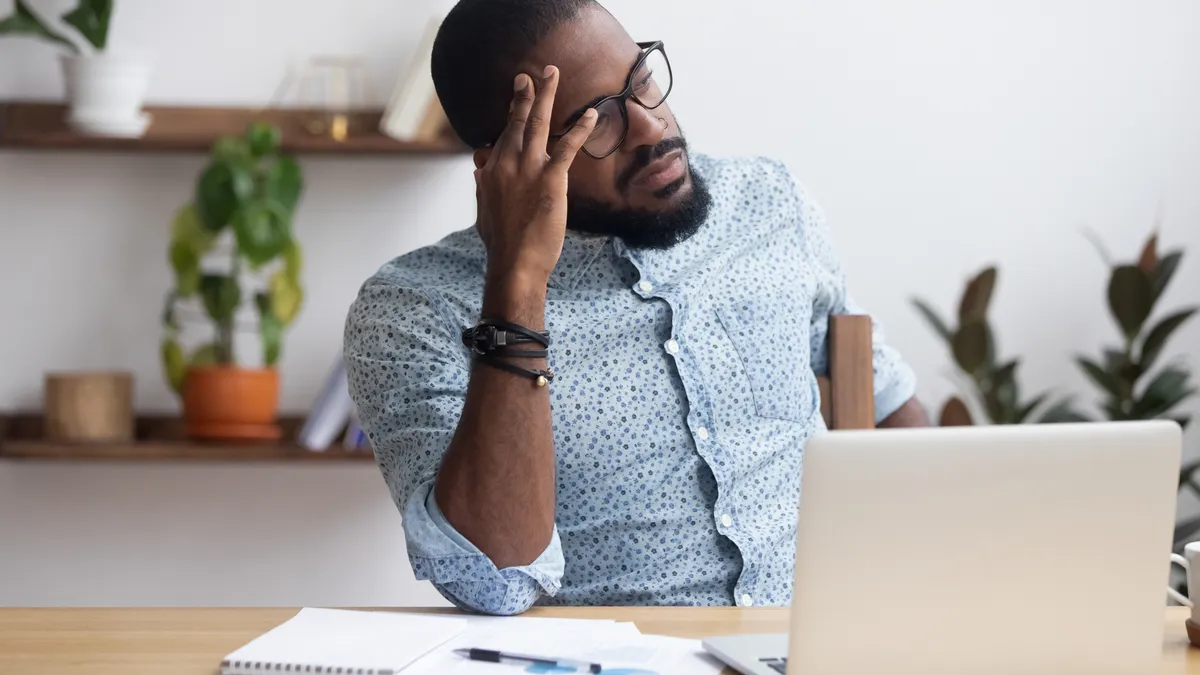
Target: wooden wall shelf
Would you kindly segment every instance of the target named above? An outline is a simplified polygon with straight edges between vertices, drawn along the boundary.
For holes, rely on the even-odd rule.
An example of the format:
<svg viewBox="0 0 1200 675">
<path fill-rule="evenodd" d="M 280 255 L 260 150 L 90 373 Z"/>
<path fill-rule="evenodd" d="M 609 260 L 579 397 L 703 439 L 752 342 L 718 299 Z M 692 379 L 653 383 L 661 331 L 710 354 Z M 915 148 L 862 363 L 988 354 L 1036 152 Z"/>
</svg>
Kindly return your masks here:
<svg viewBox="0 0 1200 675">
<path fill-rule="evenodd" d="M 125 444 L 69 444 L 44 441 L 42 418 L 38 415 L 24 415 L 0 416 L 0 460 L 156 462 L 268 462 L 311 463 L 346 462 L 359 463 L 374 462 L 374 455 L 370 450 L 346 451 L 337 446 L 324 452 L 309 451 L 295 444 L 294 439 L 303 422 L 303 418 L 286 418 L 279 421 L 284 430 L 284 440 L 277 443 L 239 443 L 233 444 L 198 442 L 186 438 L 181 420 L 176 417 L 142 417 L 137 420 L 134 442 Z"/>
<path fill-rule="evenodd" d="M 313 111 L 298 109 L 270 109 L 149 106 L 145 110 L 153 117 L 151 125 L 142 137 L 132 139 L 83 136 L 74 131 L 65 123 L 66 109 L 62 104 L 30 102 L 0 102 L 0 148 L 59 150 L 98 150 L 132 152 L 208 152 L 216 139 L 223 135 L 240 135 L 253 121 L 266 121 L 278 125 L 282 131 L 284 150 L 297 154 L 360 155 L 447 155 L 468 153 L 470 149 L 450 132 L 435 141 L 400 142 L 378 132 L 381 110 L 359 112 L 352 115 L 350 135 L 342 143 L 326 136 L 314 136 L 305 129 L 314 116 Z"/>
</svg>

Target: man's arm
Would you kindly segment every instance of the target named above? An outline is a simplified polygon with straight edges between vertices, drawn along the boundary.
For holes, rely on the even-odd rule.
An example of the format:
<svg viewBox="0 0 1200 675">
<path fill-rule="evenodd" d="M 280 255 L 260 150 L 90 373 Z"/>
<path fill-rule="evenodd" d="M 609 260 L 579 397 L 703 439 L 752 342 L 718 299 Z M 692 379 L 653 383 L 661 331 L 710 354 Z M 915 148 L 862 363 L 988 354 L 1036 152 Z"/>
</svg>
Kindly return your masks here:
<svg viewBox="0 0 1200 675">
<path fill-rule="evenodd" d="M 933 426 L 925 410 L 914 395 L 898 409 L 877 425 L 882 428 L 923 427 Z"/>
<path fill-rule="evenodd" d="M 449 523 L 499 567 L 528 565 L 546 549 L 553 533 L 555 508 L 555 460 L 548 388 L 535 386 L 534 380 L 483 364 L 474 365 L 461 420 L 439 471 L 436 484 L 437 504 Z M 508 125 L 493 148 L 476 152 L 478 217 L 477 228 L 487 250 L 487 271 L 482 309 L 485 318 L 505 320 L 535 331 L 543 331 L 547 282 L 562 251 L 566 228 L 567 174 L 573 159 L 594 128 L 597 114 L 590 109 L 548 153 L 550 119 L 559 76 L 558 69 L 548 65 L 537 84 L 525 73 L 514 78 L 515 95 Z M 545 370 L 546 359 L 512 359 L 513 364 L 531 370 Z"/>
</svg>

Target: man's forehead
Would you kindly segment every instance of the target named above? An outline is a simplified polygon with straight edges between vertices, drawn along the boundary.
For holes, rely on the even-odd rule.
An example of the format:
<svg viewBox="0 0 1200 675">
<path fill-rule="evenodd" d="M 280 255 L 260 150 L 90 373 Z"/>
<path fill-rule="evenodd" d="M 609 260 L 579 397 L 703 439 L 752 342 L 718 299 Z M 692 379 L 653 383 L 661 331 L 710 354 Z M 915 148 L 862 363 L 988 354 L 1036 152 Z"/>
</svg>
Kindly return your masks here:
<svg viewBox="0 0 1200 675">
<path fill-rule="evenodd" d="M 522 67 L 523 71 L 539 75 L 545 65 L 555 65 L 560 71 L 559 89 L 554 108 L 554 116 L 557 120 L 592 102 L 597 97 L 618 93 L 624 88 L 628 74 L 640 54 L 641 50 L 620 24 L 602 8 L 584 9 L 577 19 L 564 23 L 538 44 Z"/>
</svg>

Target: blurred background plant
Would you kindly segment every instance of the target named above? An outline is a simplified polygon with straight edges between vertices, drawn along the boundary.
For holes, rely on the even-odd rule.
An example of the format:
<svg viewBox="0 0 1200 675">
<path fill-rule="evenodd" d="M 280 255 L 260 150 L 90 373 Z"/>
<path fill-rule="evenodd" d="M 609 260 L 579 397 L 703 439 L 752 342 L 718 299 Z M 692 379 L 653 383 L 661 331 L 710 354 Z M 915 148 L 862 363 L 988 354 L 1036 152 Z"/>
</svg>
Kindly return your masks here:
<svg viewBox="0 0 1200 675">
<path fill-rule="evenodd" d="M 253 125 L 242 137 L 224 137 L 215 144 L 209 165 L 202 171 L 192 200 L 179 211 L 173 223 L 168 255 L 175 277 L 175 287 L 169 292 L 163 317 L 164 333 L 162 357 L 167 379 L 177 393 L 182 392 L 189 367 L 236 365 L 235 317 L 250 287 L 257 312 L 265 368 L 274 367 L 281 356 L 283 331 L 297 317 L 304 296 L 300 282 L 301 249 L 292 235 L 292 218 L 304 187 L 300 167 L 292 158 L 280 153 L 281 136 L 278 128 L 262 123 Z M 186 355 L 179 339 L 181 328 L 177 312 L 180 301 L 198 298 L 213 327 L 213 339 Z M 205 264 L 224 234 L 231 250 L 218 271 Z"/>
<path fill-rule="evenodd" d="M 1178 361 L 1168 362 L 1154 372 L 1172 335 L 1195 315 L 1200 307 L 1191 306 L 1168 311 L 1158 321 L 1149 321 L 1183 260 L 1183 249 L 1171 249 L 1160 256 L 1158 236 L 1156 232 L 1146 241 L 1136 262 L 1115 262 L 1103 245 L 1093 237 L 1093 242 L 1111 271 L 1107 291 L 1107 304 L 1122 338 L 1119 346 L 1103 348 L 1100 359 L 1079 355 L 1075 361 L 1100 392 L 1099 407 L 1102 419 L 1117 421 L 1160 419 L 1173 419 L 1186 428 L 1191 421 L 1189 416 L 1174 412 L 1179 406 L 1197 393 L 1188 366 Z M 1200 469 L 1200 461 L 1192 461 L 1181 468 L 1179 486 L 1200 499 L 1200 486 L 1194 478 Z M 1180 545 L 1200 531 L 1200 516 L 1178 523 L 1175 534 L 1176 545 Z"/>
<path fill-rule="evenodd" d="M 79 0 L 75 7 L 61 16 L 62 22 L 74 28 L 78 35 L 98 53 L 106 50 L 110 24 L 114 7 L 114 0 Z M 15 0 L 14 12 L 0 21 L 0 36 L 23 36 L 42 39 L 66 48 L 70 53 L 78 55 L 83 54 L 83 50 L 77 41 L 54 29 L 35 12 L 26 0 Z"/>
<path fill-rule="evenodd" d="M 997 357 L 997 344 L 988 313 L 999 274 L 994 266 L 988 266 L 969 280 L 959 302 L 956 325 L 950 326 L 930 304 L 916 297 L 911 301 L 933 330 L 946 342 L 958 371 L 965 377 L 964 387 L 973 406 L 961 396 L 953 396 L 942 406 L 938 419 L 939 426 L 971 426 L 978 414 L 993 424 L 1020 424 L 1029 421 L 1033 415 L 1049 399 L 1049 394 L 1042 393 L 1028 400 L 1022 399 L 1017 376 L 1020 360 L 1014 359 L 1000 362 Z M 1071 409 L 1069 399 L 1064 399 L 1043 410 L 1036 420 L 1041 423 L 1078 421 L 1081 417 Z"/>
</svg>

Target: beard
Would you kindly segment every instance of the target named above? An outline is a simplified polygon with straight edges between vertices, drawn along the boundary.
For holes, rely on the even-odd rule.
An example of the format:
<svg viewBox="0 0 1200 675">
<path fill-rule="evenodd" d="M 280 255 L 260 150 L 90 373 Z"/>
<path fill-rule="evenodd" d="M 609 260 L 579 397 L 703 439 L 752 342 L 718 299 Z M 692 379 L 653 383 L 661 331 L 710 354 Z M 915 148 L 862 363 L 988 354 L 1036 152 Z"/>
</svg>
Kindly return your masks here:
<svg viewBox="0 0 1200 675">
<path fill-rule="evenodd" d="M 629 247 L 637 249 L 668 249 L 688 239 L 698 231 L 707 218 L 711 203 L 711 197 L 704 179 L 693 170 L 686 149 L 686 141 L 681 137 L 675 137 L 661 142 L 652 148 L 641 148 L 633 165 L 618 179 L 618 187 L 626 188 L 636 172 L 667 153 L 682 148 L 687 162 L 687 170 L 682 178 L 655 193 L 656 198 L 667 199 L 679 192 L 691 177 L 692 190 L 679 204 L 667 211 L 615 208 L 601 201 L 587 198 L 573 198 L 568 201 L 567 227 L 575 231 L 592 234 L 619 237 Z"/>
</svg>

